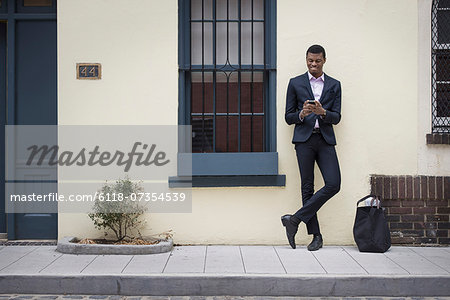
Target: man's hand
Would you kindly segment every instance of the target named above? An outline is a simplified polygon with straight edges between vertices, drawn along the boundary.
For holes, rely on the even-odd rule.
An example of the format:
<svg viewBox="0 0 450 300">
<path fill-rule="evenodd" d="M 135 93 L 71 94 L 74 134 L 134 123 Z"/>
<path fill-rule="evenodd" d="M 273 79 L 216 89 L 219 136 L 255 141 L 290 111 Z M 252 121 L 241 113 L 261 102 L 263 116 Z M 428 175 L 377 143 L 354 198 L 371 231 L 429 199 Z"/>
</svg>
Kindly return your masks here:
<svg viewBox="0 0 450 300">
<path fill-rule="evenodd" d="M 315 100 L 315 105 L 309 104 L 308 105 L 311 111 L 312 112 L 318 115 L 323 116 L 325 115 L 325 109 L 324 109 L 319 101 Z"/>
<path fill-rule="evenodd" d="M 303 120 L 304 118 L 312 113 L 313 113 L 312 108 L 315 106 L 311 104 L 308 104 L 308 101 L 305 101 L 303 105 L 303 109 L 301 111 L 299 115 L 300 119 Z"/>
</svg>

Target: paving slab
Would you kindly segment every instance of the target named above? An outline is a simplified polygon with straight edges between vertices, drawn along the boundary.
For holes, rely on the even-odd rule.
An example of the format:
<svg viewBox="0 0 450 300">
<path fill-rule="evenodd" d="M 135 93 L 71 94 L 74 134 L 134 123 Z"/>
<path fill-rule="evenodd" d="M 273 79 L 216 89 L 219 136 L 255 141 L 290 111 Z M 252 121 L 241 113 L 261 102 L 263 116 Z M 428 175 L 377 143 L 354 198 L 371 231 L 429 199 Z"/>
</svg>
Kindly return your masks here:
<svg viewBox="0 0 450 300">
<path fill-rule="evenodd" d="M 450 253 L 448 252 L 443 248 L 435 248 L 427 247 L 429 248 L 417 247 L 411 247 L 408 249 L 410 249 L 416 253 L 424 257 L 433 263 L 444 269 L 449 273 L 450 273 Z"/>
<path fill-rule="evenodd" d="M 389 251 L 385 252 L 385 255 L 400 266 L 411 274 L 417 274 L 424 275 L 428 274 L 433 275 L 448 275 L 448 272 L 444 269 L 433 263 L 421 255 L 417 253 L 409 248 L 405 247 L 392 247 Z"/>
<path fill-rule="evenodd" d="M 9 265 L 20 259 L 22 257 L 37 249 L 39 247 L 33 246 L 19 246 L 21 247 L 8 246 L 1 250 L 0 251 L 0 271 Z"/>
<path fill-rule="evenodd" d="M 131 260 L 133 256 L 129 255 L 97 255 L 91 263 L 84 268 L 81 272 L 81 274 L 121 274 L 127 265 Z"/>
<path fill-rule="evenodd" d="M 270 246 L 240 246 L 244 264 L 245 272 L 249 273 L 284 274 L 287 273 L 283 266 L 274 247 Z"/>
<path fill-rule="evenodd" d="M 321 264 L 322 266 L 328 274 L 367 274 L 367 271 L 362 267 L 341 247 L 325 247 L 317 251 L 311 252 Z"/>
<path fill-rule="evenodd" d="M 293 249 L 288 246 L 276 246 L 275 249 L 285 269 L 288 274 L 294 274 L 298 273 L 307 274 L 326 274 L 326 272 L 314 255 L 304 247 L 298 247 L 295 249 Z"/>
<path fill-rule="evenodd" d="M 242 258 L 240 248 L 239 246 L 208 246 L 206 254 L 205 271 L 207 273 L 243 273 L 245 272 Z"/>
<path fill-rule="evenodd" d="M 0 274 L 33 274 L 38 273 L 47 266 L 63 254 L 56 252 L 56 246 L 38 246 L 36 250 L 31 251 L 14 262 L 1 270 L 0 269 Z M 17 248 L 24 247 L 25 246 L 20 246 Z"/>
<path fill-rule="evenodd" d="M 39 272 L 42 274 L 78 274 L 82 272 L 96 257 L 96 255 L 83 255 L 63 254 L 46 267 Z"/>
<path fill-rule="evenodd" d="M 385 274 L 409 274 L 408 272 L 390 259 L 383 253 L 371 253 L 361 252 L 355 247 L 344 247 L 344 250 L 363 268 L 370 274 L 378 274 L 376 275 Z"/>
<path fill-rule="evenodd" d="M 203 273 L 205 264 L 206 250 L 207 246 L 184 246 L 182 247 L 175 247 L 172 251 L 171 255 L 167 264 L 163 272 L 166 273 Z"/>
<path fill-rule="evenodd" d="M 145 255 L 135 255 L 128 264 L 125 268 L 122 273 L 127 274 L 143 274 L 158 273 L 162 273 L 167 263 L 170 256 L 171 252 L 164 253 Z"/>
</svg>

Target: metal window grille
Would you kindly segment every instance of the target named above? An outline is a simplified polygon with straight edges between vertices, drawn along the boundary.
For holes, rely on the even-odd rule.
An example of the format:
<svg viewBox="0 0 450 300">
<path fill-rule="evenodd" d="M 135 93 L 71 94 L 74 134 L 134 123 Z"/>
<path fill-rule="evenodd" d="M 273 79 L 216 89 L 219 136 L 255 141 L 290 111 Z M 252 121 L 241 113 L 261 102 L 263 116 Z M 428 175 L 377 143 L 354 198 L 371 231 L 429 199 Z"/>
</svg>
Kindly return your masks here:
<svg viewBox="0 0 450 300">
<path fill-rule="evenodd" d="M 189 50 L 190 54 L 187 75 L 190 87 L 189 95 L 190 101 L 190 121 L 193 133 L 192 146 L 192 152 L 261 152 L 266 151 L 265 145 L 266 141 L 267 95 L 268 69 L 266 65 L 266 39 L 265 0 L 190 0 L 189 29 L 190 33 Z"/>
<path fill-rule="evenodd" d="M 434 0 L 432 6 L 431 43 L 432 41 L 432 133 L 450 133 L 450 0 Z"/>
</svg>

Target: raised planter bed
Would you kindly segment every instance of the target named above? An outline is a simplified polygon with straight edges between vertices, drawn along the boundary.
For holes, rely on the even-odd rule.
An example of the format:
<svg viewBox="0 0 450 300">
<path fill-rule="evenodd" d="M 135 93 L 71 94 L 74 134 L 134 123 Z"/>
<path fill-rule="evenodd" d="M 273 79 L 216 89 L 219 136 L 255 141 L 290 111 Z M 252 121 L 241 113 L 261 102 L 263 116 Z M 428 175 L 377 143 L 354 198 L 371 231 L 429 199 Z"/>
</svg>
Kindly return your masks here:
<svg viewBox="0 0 450 300">
<path fill-rule="evenodd" d="M 122 255 L 128 255 L 151 254 L 162 253 L 171 251 L 173 247 L 173 239 L 161 240 L 159 243 L 150 245 L 122 245 L 100 244 L 81 244 L 77 243 L 78 239 L 75 237 L 66 237 L 58 241 L 56 251 L 67 254 L 84 254 L 107 255 L 111 254 Z"/>
</svg>

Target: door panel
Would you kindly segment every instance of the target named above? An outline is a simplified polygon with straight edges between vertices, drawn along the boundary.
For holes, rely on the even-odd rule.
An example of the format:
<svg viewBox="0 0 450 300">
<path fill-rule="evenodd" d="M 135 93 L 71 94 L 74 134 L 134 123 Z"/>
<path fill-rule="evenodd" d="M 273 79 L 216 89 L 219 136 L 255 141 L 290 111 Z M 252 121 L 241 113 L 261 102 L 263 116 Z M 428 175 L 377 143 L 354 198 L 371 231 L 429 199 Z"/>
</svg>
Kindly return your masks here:
<svg viewBox="0 0 450 300">
<path fill-rule="evenodd" d="M 57 124 L 57 68 L 56 21 L 18 21 L 16 25 L 16 111 L 16 125 L 50 125 Z"/>
<path fill-rule="evenodd" d="M 5 135 L 4 126 L 6 123 L 6 36 L 7 28 L 5 22 L 0 22 L 0 127 L 1 125 L 0 132 L 0 233 L 6 233 L 5 197 L 5 184 L 4 186 L 5 178 Z"/>
<path fill-rule="evenodd" d="M 20 125 L 57 125 L 57 69 L 56 20 L 43 20 L 35 21 L 21 20 L 16 22 L 16 39 L 15 52 L 16 60 L 15 71 L 16 75 L 15 102 L 15 124 Z M 53 213 L 45 214 L 15 214 L 15 239 L 57 239 L 57 214 Z M 42 178 L 28 176 L 34 186 L 39 185 Z M 46 192 L 57 192 L 56 185 L 54 190 L 48 191 L 48 183 L 41 187 Z M 53 204 L 57 207 L 57 201 Z"/>
</svg>

